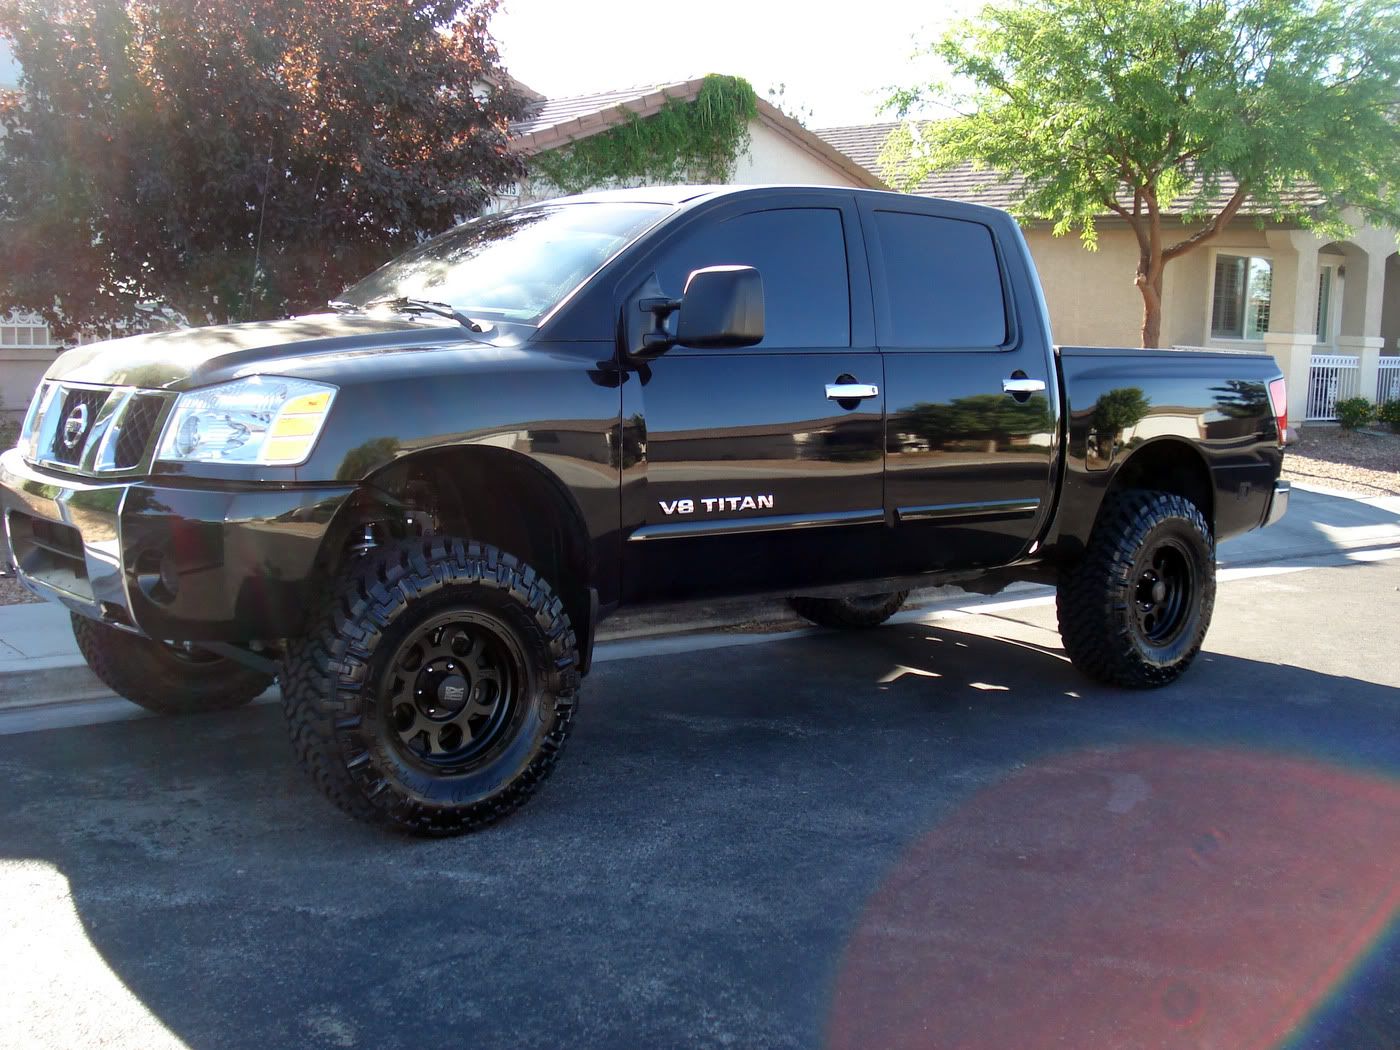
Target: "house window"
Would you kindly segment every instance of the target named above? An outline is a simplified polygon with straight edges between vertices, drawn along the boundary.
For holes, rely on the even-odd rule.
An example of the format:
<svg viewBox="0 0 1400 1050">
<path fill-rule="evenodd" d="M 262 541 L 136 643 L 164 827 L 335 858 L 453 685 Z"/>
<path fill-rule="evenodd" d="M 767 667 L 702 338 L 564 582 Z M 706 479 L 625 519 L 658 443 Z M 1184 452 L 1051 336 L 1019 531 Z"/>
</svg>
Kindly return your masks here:
<svg viewBox="0 0 1400 1050">
<path fill-rule="evenodd" d="M 28 323 L 22 322 L 0 325 L 0 346 L 10 347 L 25 346 L 38 346 L 43 347 L 51 344 L 47 325 L 40 323 Z"/>
<path fill-rule="evenodd" d="M 1272 275 L 1271 261 L 1263 258 L 1222 255 L 1216 257 L 1211 330 L 1213 337 L 1258 340 L 1269 330 Z"/>
</svg>

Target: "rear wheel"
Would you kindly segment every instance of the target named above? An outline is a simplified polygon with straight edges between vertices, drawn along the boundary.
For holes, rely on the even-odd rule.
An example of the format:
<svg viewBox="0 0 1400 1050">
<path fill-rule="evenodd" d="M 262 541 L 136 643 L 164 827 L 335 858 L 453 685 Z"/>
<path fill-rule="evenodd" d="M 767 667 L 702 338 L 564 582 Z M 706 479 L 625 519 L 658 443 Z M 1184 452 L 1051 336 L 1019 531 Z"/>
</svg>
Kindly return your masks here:
<svg viewBox="0 0 1400 1050">
<path fill-rule="evenodd" d="M 231 709 L 246 704 L 267 690 L 275 680 L 272 676 L 185 643 L 151 640 L 73 613 L 72 628 L 78 647 L 94 674 L 113 691 L 144 708 L 162 714 L 180 714 Z"/>
<path fill-rule="evenodd" d="M 898 611 L 908 597 L 909 590 L 888 593 L 840 598 L 794 597 L 788 599 L 790 605 L 800 616 L 820 626 L 847 629 L 868 629 L 882 624 Z"/>
<path fill-rule="evenodd" d="M 289 644 L 283 678 L 283 703 L 297 756 L 319 786 L 339 808 L 358 818 L 419 835 L 444 836 L 470 831 L 498 820 L 525 802 L 551 772 L 571 728 L 579 680 L 576 638 L 568 617 L 550 585 L 530 567 L 493 547 L 432 535 L 394 545 L 363 558 L 335 588 L 308 637 Z"/>
<path fill-rule="evenodd" d="M 1162 686 L 1176 680 L 1196 658 L 1211 620 L 1215 593 L 1215 548 L 1212 533 L 1200 510 L 1183 496 L 1148 490 L 1127 490 L 1109 497 L 1082 559 L 1062 574 L 1057 593 L 1058 622 L 1065 648 L 1075 666 L 1090 677 L 1110 684 L 1138 688 Z"/>
</svg>

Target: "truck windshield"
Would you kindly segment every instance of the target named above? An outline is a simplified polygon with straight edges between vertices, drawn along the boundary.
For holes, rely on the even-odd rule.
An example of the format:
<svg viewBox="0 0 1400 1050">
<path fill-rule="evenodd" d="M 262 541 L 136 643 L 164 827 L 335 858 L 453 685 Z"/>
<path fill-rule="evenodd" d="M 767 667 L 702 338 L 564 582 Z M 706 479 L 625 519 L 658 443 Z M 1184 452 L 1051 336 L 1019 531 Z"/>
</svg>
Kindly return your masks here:
<svg viewBox="0 0 1400 1050">
<path fill-rule="evenodd" d="M 535 324 L 623 246 L 661 218 L 669 209 L 662 205 L 633 203 L 581 203 L 532 207 L 473 219 L 421 244 L 381 267 L 338 297 L 337 303 L 362 307 L 378 301 L 408 297 L 444 303 L 471 317 Z"/>
</svg>

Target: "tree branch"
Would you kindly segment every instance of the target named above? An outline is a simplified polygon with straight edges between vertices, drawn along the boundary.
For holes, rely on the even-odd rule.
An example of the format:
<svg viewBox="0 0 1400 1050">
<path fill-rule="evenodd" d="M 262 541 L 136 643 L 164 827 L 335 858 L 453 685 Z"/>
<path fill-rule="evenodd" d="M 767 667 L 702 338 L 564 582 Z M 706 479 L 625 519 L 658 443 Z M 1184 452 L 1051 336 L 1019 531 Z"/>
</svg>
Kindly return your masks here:
<svg viewBox="0 0 1400 1050">
<path fill-rule="evenodd" d="M 1163 250 L 1162 256 L 1164 263 L 1180 256 L 1218 235 L 1233 218 L 1248 196 L 1248 185 L 1241 183 L 1223 208 L 1212 220 L 1209 224 L 1188 238 Z"/>
</svg>

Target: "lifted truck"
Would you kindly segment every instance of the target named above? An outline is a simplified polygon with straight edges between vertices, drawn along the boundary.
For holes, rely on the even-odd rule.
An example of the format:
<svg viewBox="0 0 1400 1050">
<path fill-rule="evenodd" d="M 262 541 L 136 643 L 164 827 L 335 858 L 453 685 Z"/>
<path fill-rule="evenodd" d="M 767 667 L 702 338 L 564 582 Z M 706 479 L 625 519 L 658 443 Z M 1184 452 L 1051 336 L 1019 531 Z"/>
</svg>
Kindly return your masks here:
<svg viewBox="0 0 1400 1050">
<path fill-rule="evenodd" d="M 675 188 L 577 196 L 471 221 L 413 249 L 346 291 L 325 315 L 139 336 L 67 351 L 36 392 L 18 446 L 0 456 L 0 500 L 20 577 L 33 592 L 69 607 L 78 644 L 99 679 L 141 706 L 171 714 L 247 703 L 278 676 L 295 752 L 321 790 L 350 815 L 423 835 L 457 834 L 492 822 L 526 801 L 553 768 L 570 730 L 599 620 L 622 606 L 740 594 L 781 594 L 815 624 L 858 629 L 883 623 L 915 586 L 954 583 L 989 594 L 1018 579 L 1055 583 L 1064 648 L 1085 675 L 1125 687 L 1161 686 L 1179 677 L 1200 649 L 1214 606 L 1216 541 L 1278 520 L 1289 498 L 1280 476 L 1286 399 L 1276 363 L 1260 355 L 1054 347 L 1034 266 L 1015 222 L 997 210 L 898 194 L 837 188 Z"/>
</svg>

